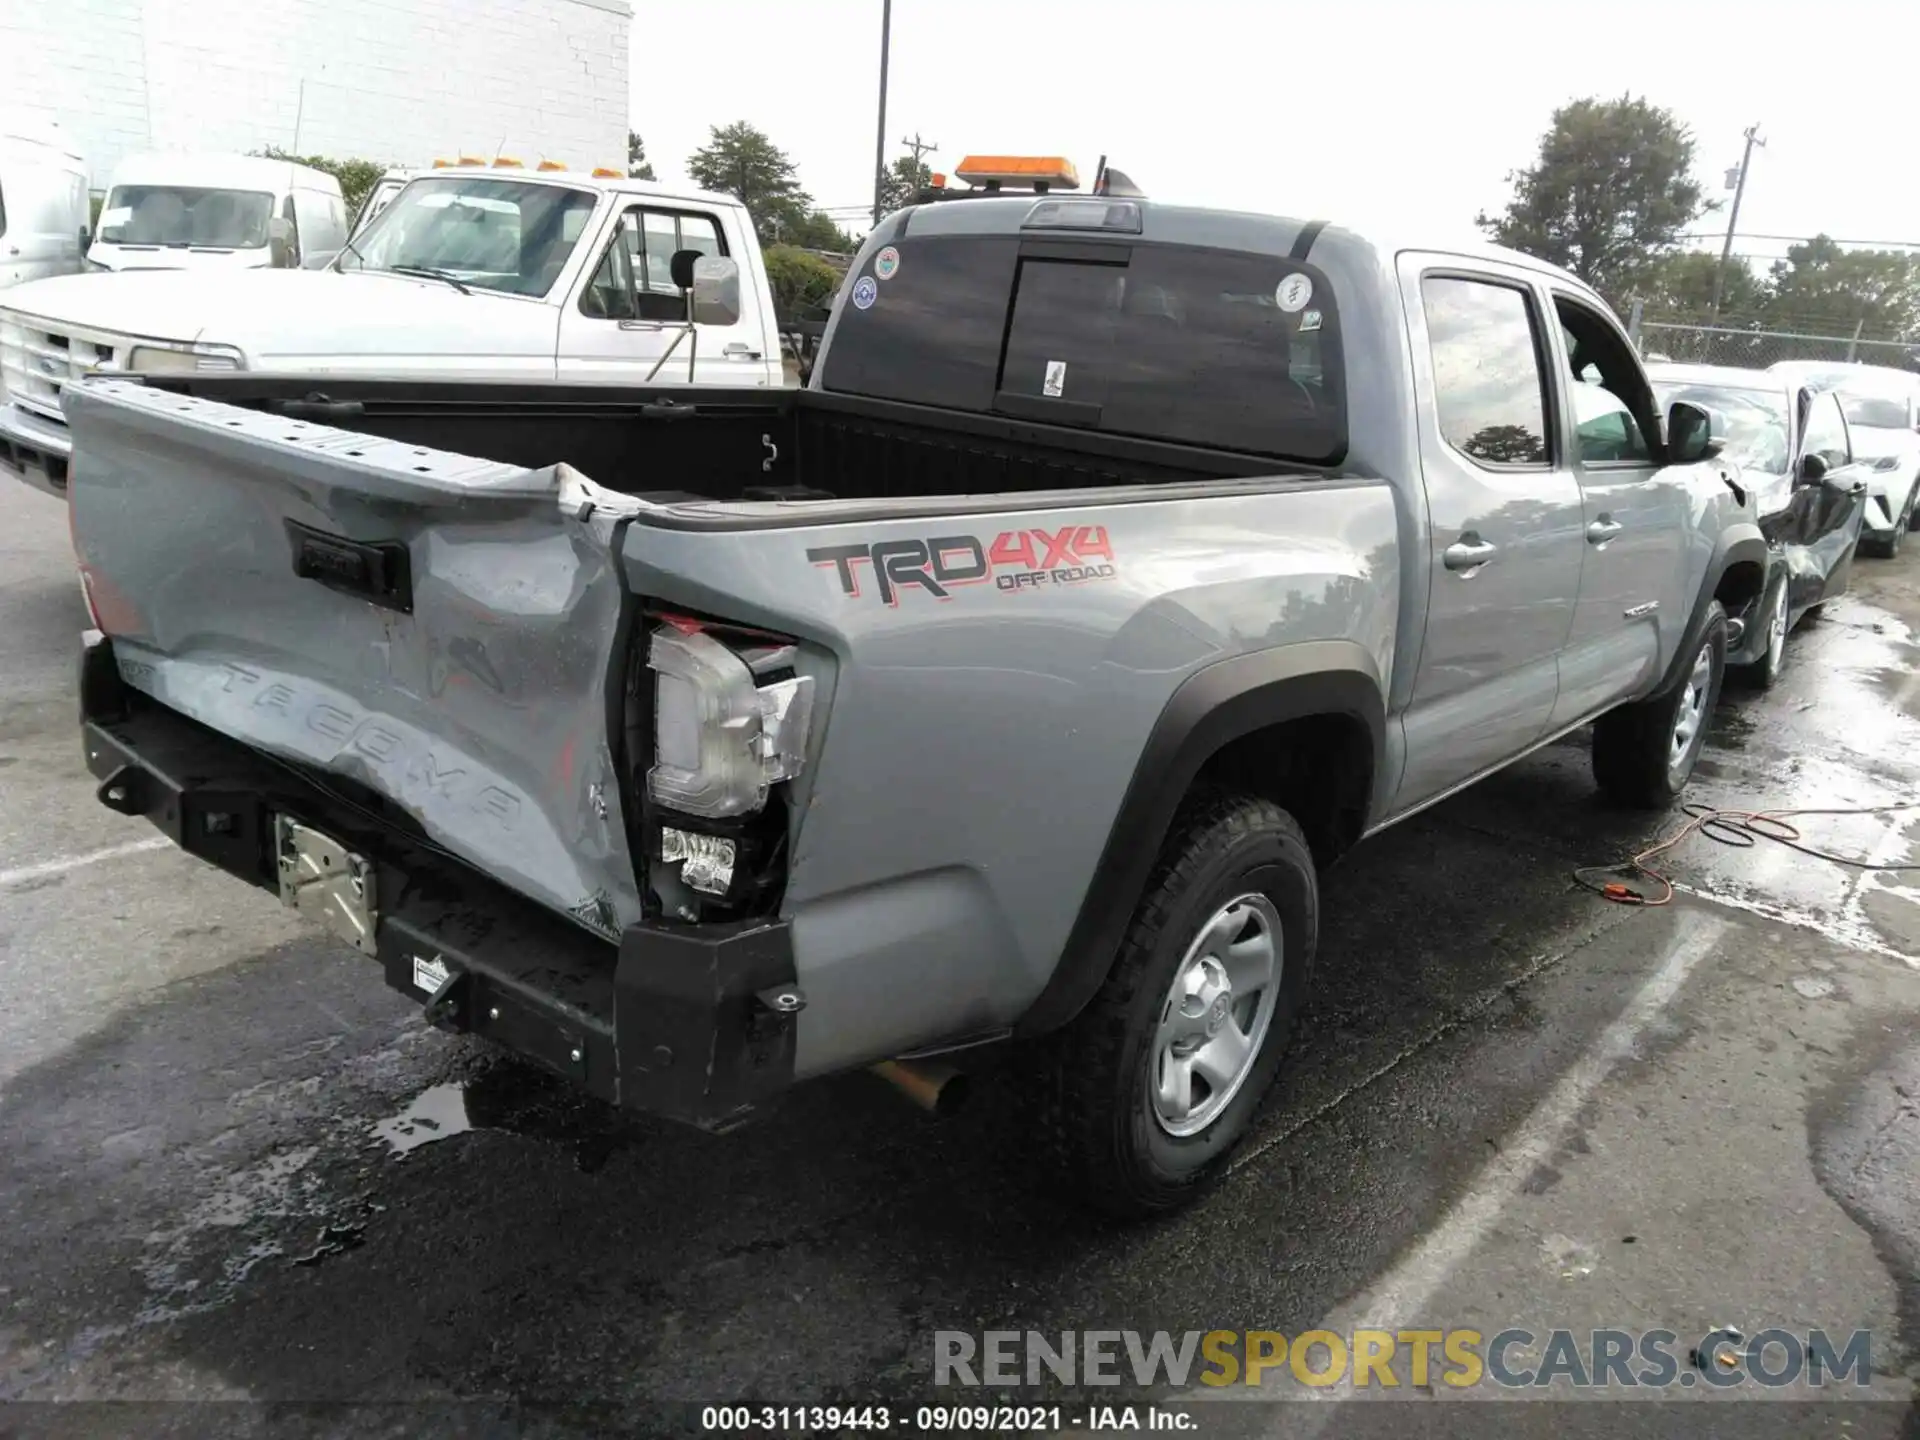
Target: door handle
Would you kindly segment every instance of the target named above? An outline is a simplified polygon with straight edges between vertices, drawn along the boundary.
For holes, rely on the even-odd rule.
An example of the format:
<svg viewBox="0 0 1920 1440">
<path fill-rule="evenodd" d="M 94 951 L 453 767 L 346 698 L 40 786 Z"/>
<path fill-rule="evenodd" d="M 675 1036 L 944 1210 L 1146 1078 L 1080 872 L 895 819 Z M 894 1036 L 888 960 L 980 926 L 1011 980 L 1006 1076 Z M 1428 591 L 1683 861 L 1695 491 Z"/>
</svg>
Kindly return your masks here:
<svg viewBox="0 0 1920 1440">
<path fill-rule="evenodd" d="M 1480 540 L 1470 532 L 1470 537 L 1464 537 L 1443 551 L 1443 563 L 1450 572 L 1472 572 L 1488 562 L 1496 554 L 1497 547 L 1490 543 Z"/>
<path fill-rule="evenodd" d="M 729 359 L 739 359 L 756 361 L 762 358 L 760 352 L 741 342 L 730 342 L 723 347 L 722 355 Z"/>
<path fill-rule="evenodd" d="M 1623 530 L 1623 525 L 1603 516 L 1590 524 L 1586 530 L 1586 536 L 1589 543 L 1598 546 L 1603 546 Z"/>
</svg>

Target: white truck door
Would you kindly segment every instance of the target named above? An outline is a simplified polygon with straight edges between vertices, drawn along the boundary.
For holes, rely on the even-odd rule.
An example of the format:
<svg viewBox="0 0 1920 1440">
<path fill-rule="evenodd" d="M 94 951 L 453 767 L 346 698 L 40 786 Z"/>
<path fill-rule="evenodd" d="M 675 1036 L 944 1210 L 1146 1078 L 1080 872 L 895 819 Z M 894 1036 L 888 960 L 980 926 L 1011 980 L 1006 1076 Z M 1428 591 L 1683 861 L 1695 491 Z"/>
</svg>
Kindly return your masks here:
<svg viewBox="0 0 1920 1440">
<path fill-rule="evenodd" d="M 707 385 L 748 386 L 767 384 L 768 369 L 758 308 L 744 304 L 739 321 L 729 326 L 698 325 L 694 336 L 686 334 L 686 295 L 671 279 L 671 256 L 682 249 L 718 256 L 730 253 L 717 216 L 707 211 L 639 202 L 622 209 L 602 252 L 563 307 L 555 366 L 559 379 L 616 380 L 642 384 L 665 355 L 653 383 L 686 384 L 694 380 Z"/>
</svg>

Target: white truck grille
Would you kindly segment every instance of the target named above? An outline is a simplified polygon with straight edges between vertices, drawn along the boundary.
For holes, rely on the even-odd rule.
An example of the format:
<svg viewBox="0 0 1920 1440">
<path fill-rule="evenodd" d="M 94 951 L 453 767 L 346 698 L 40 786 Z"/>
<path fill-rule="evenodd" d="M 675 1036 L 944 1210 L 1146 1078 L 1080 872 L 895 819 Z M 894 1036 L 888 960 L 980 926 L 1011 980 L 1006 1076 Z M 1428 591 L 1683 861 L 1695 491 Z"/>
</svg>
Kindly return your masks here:
<svg viewBox="0 0 1920 1440">
<path fill-rule="evenodd" d="M 94 373 L 124 369 L 132 344 L 131 338 L 0 311 L 0 401 L 9 401 L 25 412 L 62 424 L 61 393 L 68 383 Z"/>
</svg>

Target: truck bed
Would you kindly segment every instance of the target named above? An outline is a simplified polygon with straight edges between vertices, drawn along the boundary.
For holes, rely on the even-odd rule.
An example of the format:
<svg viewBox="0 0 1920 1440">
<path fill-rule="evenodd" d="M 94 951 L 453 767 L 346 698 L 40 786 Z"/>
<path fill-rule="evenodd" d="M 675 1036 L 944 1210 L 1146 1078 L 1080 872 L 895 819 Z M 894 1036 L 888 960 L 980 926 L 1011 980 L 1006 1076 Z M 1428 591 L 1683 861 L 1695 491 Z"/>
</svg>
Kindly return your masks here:
<svg viewBox="0 0 1920 1440">
<path fill-rule="evenodd" d="M 1269 458 L 1098 435 L 1065 427 L 803 390 L 600 387 L 459 381 L 435 382 L 221 375 L 154 379 L 156 388 L 423 447 L 529 467 L 567 463 L 606 489 L 663 502 L 691 498 L 722 502 L 777 499 L 871 500 L 1064 490 L 1132 483 L 1166 483 L 1273 474 L 1282 468 Z"/>
</svg>

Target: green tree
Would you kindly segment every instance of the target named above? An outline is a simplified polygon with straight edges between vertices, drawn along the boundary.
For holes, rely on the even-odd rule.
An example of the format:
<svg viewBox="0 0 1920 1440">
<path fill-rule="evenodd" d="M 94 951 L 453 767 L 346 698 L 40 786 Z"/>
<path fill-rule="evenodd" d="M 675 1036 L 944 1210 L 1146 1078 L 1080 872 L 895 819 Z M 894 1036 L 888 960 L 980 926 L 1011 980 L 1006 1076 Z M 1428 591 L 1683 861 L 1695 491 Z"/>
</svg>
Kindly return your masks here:
<svg viewBox="0 0 1920 1440">
<path fill-rule="evenodd" d="M 1902 252 L 1844 249 L 1824 234 L 1789 248 L 1787 257 L 1772 266 L 1772 294 L 1766 308 L 1768 329 L 1850 338 L 1859 324 L 1862 340 L 1907 340 L 1920 332 L 1920 256 Z"/>
<path fill-rule="evenodd" d="M 1688 130 L 1667 110 L 1630 95 L 1615 100 L 1581 99 L 1556 109 L 1534 165 L 1508 175 L 1514 192 L 1501 216 L 1478 215 L 1475 222 L 1497 242 L 1567 268 L 1617 303 L 1624 299 L 1660 258 L 1674 250 L 1683 231 L 1710 206 L 1692 172 L 1696 146 Z"/>
<path fill-rule="evenodd" d="M 628 177 L 652 182 L 657 178 L 654 169 L 646 157 L 643 140 L 638 134 L 630 130 L 628 138 Z"/>
<path fill-rule="evenodd" d="M 931 185 L 932 168 L 923 161 L 919 161 L 911 154 L 898 156 L 884 174 L 881 184 L 881 210 L 883 214 L 890 213 L 911 203 L 915 195 Z"/>
<path fill-rule="evenodd" d="M 853 237 L 823 212 L 814 210 L 792 223 L 778 222 L 779 239 L 784 243 L 808 249 L 830 251 L 842 254 L 852 254 L 858 247 Z"/>
<path fill-rule="evenodd" d="M 710 143 L 693 154 L 687 162 L 688 173 L 703 189 L 735 195 L 747 207 L 763 245 L 777 241 L 782 231 L 799 231 L 812 211 L 811 197 L 802 189 L 793 162 L 764 133 L 745 121 L 710 129 Z"/>
<path fill-rule="evenodd" d="M 340 159 L 318 156 L 300 156 L 271 146 L 252 153 L 267 158 L 301 164 L 332 175 L 340 184 L 348 217 L 355 215 L 366 195 L 378 182 L 389 166 L 372 160 L 354 158 Z"/>
<path fill-rule="evenodd" d="M 1712 311 L 1713 291 L 1720 260 L 1718 252 L 1681 251 L 1663 257 L 1644 271 L 1634 293 L 1644 302 L 1648 318 L 1704 324 Z M 1720 309 L 1721 324 L 1738 325 L 1760 317 L 1771 299 L 1769 284 L 1743 258 L 1729 258 Z"/>
<path fill-rule="evenodd" d="M 784 318 L 791 318 L 830 302 L 842 279 L 842 272 L 830 263 L 804 250 L 784 245 L 771 245 L 764 250 L 764 259 L 778 314 Z"/>
</svg>

